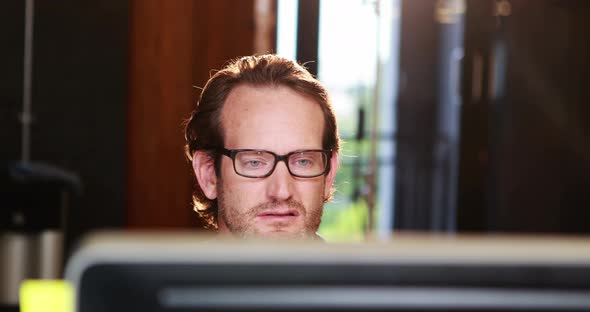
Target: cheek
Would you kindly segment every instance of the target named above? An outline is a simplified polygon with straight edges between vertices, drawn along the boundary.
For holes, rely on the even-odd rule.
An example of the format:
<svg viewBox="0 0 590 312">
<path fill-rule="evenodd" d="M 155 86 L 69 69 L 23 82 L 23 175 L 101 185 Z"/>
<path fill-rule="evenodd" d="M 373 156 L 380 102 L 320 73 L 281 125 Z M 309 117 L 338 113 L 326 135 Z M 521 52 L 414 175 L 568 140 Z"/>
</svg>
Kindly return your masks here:
<svg viewBox="0 0 590 312">
<path fill-rule="evenodd" d="M 255 179 L 245 178 L 238 175 L 234 172 L 231 161 L 228 164 L 224 163 L 221 169 L 221 174 L 222 188 L 220 191 L 224 192 L 226 198 L 233 208 L 241 211 L 246 210 L 263 201 L 262 194 L 264 194 L 264 184 Z"/>
<path fill-rule="evenodd" d="M 299 185 L 298 189 L 298 193 L 301 197 L 301 198 L 306 204 L 306 206 L 315 205 L 319 202 L 323 203 L 324 193 L 324 188 L 325 184 L 322 179 L 317 181 L 308 181 Z"/>
</svg>

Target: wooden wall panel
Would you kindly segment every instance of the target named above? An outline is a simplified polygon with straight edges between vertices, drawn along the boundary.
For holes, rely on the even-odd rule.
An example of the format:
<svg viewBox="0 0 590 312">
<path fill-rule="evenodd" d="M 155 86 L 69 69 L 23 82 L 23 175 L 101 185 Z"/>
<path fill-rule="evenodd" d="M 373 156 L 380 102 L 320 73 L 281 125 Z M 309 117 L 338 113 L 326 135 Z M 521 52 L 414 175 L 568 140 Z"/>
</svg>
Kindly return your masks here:
<svg viewBox="0 0 590 312">
<path fill-rule="evenodd" d="M 194 1 L 194 30 L 193 34 L 194 52 L 193 72 L 194 86 L 203 87 L 210 76 L 211 70 L 220 68 L 230 59 L 254 53 L 254 38 L 256 26 L 254 18 L 254 0 L 239 1 L 229 0 L 217 0 L 213 1 Z M 195 100 L 199 93 L 195 92 Z"/>
<path fill-rule="evenodd" d="M 191 86 L 202 87 L 210 76 L 211 70 L 220 68 L 230 59 L 258 52 L 272 51 L 275 46 L 259 51 L 254 48 L 256 33 L 263 31 L 269 36 L 274 36 L 274 31 L 268 31 L 268 15 L 263 15 L 267 22 L 256 21 L 262 14 L 255 14 L 256 5 L 269 5 L 272 13 L 277 11 L 275 1 L 263 0 L 244 0 L 240 1 L 226 0 L 132 0 L 131 4 L 130 75 L 128 150 L 128 225 L 133 228 L 176 227 L 199 227 L 199 221 L 192 210 L 191 197 L 194 180 L 189 164 L 185 159 L 183 151 L 184 140 L 181 123 L 194 108 L 200 92 Z M 261 41 L 274 44 L 275 39 Z"/>
<path fill-rule="evenodd" d="M 191 209 L 191 187 L 190 168 L 183 154 L 184 143 L 181 123 L 192 107 L 192 44 L 193 0 L 133 0 L 131 4 L 130 37 L 130 80 L 128 118 L 128 223 L 129 227 L 186 227 L 195 223 L 190 221 L 194 215 Z"/>
</svg>

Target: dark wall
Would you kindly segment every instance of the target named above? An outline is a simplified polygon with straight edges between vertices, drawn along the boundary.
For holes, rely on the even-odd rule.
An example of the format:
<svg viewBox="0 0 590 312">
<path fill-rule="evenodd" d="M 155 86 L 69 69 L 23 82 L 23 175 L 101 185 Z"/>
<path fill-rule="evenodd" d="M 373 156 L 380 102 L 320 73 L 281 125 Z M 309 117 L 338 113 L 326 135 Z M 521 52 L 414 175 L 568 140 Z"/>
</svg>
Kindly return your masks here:
<svg viewBox="0 0 590 312">
<path fill-rule="evenodd" d="M 0 37 L 2 41 L 0 52 L 0 160 L 1 164 L 6 165 L 9 161 L 13 161 L 20 157 L 20 127 L 18 121 L 19 112 L 21 112 L 22 100 L 22 89 L 24 26 L 24 1 L 13 0 L 4 2 L 0 11 Z"/>
<path fill-rule="evenodd" d="M 47 163 L 78 174 L 83 184 L 83 193 L 73 198 L 67 224 L 69 241 L 77 238 L 80 234 L 97 227 L 121 227 L 124 223 L 126 165 L 127 60 L 128 56 L 128 1 L 114 0 L 77 1 L 71 0 L 47 1 L 36 1 L 35 12 L 32 109 L 33 115 L 31 159 L 35 162 Z M 20 128 L 17 122 L 17 113 L 21 111 L 24 15 L 24 0 L 2 1 L 0 33 L 4 41 L 0 50 L 0 137 L 2 141 L 0 160 L 4 166 L 20 157 Z"/>
<path fill-rule="evenodd" d="M 586 32 L 590 25 L 590 3 L 586 1 L 549 0 L 532 2 L 523 0 L 511 0 L 511 9 L 506 16 L 493 17 L 493 1 L 468 1 L 468 19 L 466 35 L 466 67 L 464 74 L 467 80 L 471 79 L 473 59 L 478 52 L 483 58 L 483 96 L 475 101 L 470 92 L 473 81 L 468 81 L 464 92 L 462 158 L 459 212 L 459 229 L 477 231 L 571 233 L 590 233 L 588 224 L 590 200 L 588 189 L 590 182 L 590 111 L 588 107 L 589 96 L 587 83 L 590 72 L 590 43 Z M 493 72 L 494 59 L 505 69 L 503 73 Z M 499 92 L 494 92 L 493 81 L 490 77 L 498 78 L 496 85 L 500 87 Z"/>
<path fill-rule="evenodd" d="M 414 1 L 410 0 L 402 2 L 400 45 L 400 87 L 397 110 L 398 139 L 396 164 L 395 207 L 394 228 L 402 230 L 426 230 L 435 229 L 432 223 L 433 207 L 433 175 L 435 162 L 434 147 L 437 142 L 436 130 L 437 92 L 439 85 L 438 77 L 439 73 L 438 59 L 441 43 L 439 37 L 441 26 L 433 17 L 435 1 Z"/>
<path fill-rule="evenodd" d="M 497 215 L 497 227 L 502 230 L 519 231 L 537 231 L 579 233 L 590 233 L 590 225 L 586 222 L 590 217 L 590 194 L 588 190 L 590 182 L 590 112 L 588 105 L 590 99 L 587 83 L 590 72 L 590 42 L 586 31 L 590 26 L 590 4 L 586 1 L 546 1 L 531 5 L 526 1 L 513 1 L 512 14 L 506 21 L 504 32 L 509 60 L 507 68 L 506 95 L 501 123 L 501 150 L 498 156 L 500 171 L 498 193 L 503 194 L 503 202 L 499 204 Z"/>
</svg>

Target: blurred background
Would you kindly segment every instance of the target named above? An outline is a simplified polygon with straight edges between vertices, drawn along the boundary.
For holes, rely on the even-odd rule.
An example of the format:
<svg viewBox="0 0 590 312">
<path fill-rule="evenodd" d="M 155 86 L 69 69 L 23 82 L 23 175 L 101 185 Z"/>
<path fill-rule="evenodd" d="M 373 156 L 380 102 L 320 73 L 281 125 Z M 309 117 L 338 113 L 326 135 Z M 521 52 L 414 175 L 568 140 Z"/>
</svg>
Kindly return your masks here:
<svg viewBox="0 0 590 312">
<path fill-rule="evenodd" d="M 0 24 L 0 161 L 2 176 L 2 253 L 8 255 L 14 239 L 36 243 L 47 229 L 58 234 L 56 246 L 63 243 L 66 257 L 80 236 L 94 229 L 200 229 L 201 225 L 191 207 L 191 193 L 195 182 L 184 154 L 183 121 L 192 111 L 200 91 L 213 69 L 220 69 L 227 60 L 248 54 L 272 52 L 301 61 L 330 89 L 344 143 L 335 199 L 326 207 L 320 233 L 329 241 L 362 241 L 370 237 L 386 239 L 395 231 L 422 231 L 442 233 L 492 233 L 587 234 L 590 230 L 590 95 L 587 84 L 590 71 L 590 2 L 582 0 L 179 0 L 54 0 L 50 1 L 2 0 Z"/>
</svg>

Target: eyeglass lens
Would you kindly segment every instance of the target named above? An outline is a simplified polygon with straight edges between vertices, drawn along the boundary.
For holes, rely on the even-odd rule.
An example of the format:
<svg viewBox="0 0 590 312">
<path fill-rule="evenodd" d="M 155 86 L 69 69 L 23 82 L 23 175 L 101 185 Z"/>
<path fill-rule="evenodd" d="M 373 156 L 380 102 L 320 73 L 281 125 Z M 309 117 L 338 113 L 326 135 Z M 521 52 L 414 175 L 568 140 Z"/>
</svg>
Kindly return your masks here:
<svg viewBox="0 0 590 312">
<path fill-rule="evenodd" d="M 238 174 L 255 177 L 263 176 L 269 174 L 275 166 L 276 159 L 274 154 L 264 151 L 241 151 L 235 154 L 235 168 Z M 325 171 L 327 161 L 325 153 L 320 151 L 303 151 L 289 154 L 286 162 L 290 172 L 295 175 L 304 177 L 309 176 L 315 176 L 321 174 Z"/>
</svg>

